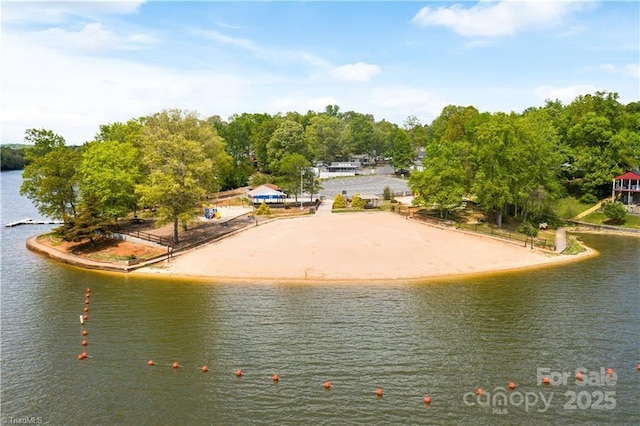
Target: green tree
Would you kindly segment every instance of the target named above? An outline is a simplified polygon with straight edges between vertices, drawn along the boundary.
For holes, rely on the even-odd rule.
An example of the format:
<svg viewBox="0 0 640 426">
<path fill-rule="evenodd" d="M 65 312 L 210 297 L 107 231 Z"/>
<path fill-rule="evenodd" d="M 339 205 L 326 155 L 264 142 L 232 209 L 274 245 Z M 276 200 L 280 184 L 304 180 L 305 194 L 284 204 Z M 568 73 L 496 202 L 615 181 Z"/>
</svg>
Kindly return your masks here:
<svg viewBox="0 0 640 426">
<path fill-rule="evenodd" d="M 395 138 L 393 149 L 393 167 L 396 169 L 409 169 L 413 165 L 414 157 L 414 152 L 408 135 L 406 131 L 399 129 Z"/>
<path fill-rule="evenodd" d="M 515 133 L 512 123 L 513 117 L 502 113 L 498 113 L 490 116 L 488 121 L 475 130 L 475 160 L 478 168 L 472 188 L 477 197 L 478 201 L 487 211 L 496 213 L 496 224 L 501 228 L 505 208 L 514 202 L 514 180 L 517 175 L 513 175 L 515 154 L 514 148 L 516 144 Z"/>
<path fill-rule="evenodd" d="M 139 151 L 129 142 L 122 142 L 114 140 L 100 142 L 91 142 L 85 145 L 82 154 L 82 159 L 78 168 L 80 179 L 80 190 L 84 197 L 90 194 L 96 198 L 95 202 L 99 205 L 100 216 L 107 220 L 116 220 L 125 216 L 130 212 L 136 210 L 139 196 L 135 192 L 135 187 L 142 182 L 143 175 L 139 169 Z"/>
<path fill-rule="evenodd" d="M 301 192 L 304 186 L 304 171 L 310 167 L 310 162 L 303 156 L 296 153 L 285 155 L 280 162 L 280 185 L 288 194 L 295 194 L 296 200 L 297 201 L 298 194 L 302 194 Z"/>
<path fill-rule="evenodd" d="M 466 193 L 466 174 L 455 145 L 451 143 L 444 142 L 438 143 L 433 142 L 428 145 L 425 158 L 423 161 L 424 171 L 414 172 L 409 177 L 409 187 L 417 194 L 427 207 L 434 207 L 439 210 L 441 217 L 446 218 L 450 211 L 461 204 Z"/>
<path fill-rule="evenodd" d="M 63 220 L 75 215 L 77 196 L 74 186 L 77 182 L 76 171 L 76 165 L 78 161 L 78 152 L 66 146 L 63 138 L 49 130 L 41 129 L 27 129 L 24 141 L 33 146 L 26 149 L 24 158 L 30 163 L 25 168 L 23 174 L 23 182 L 20 189 L 20 193 L 27 196 L 34 204 L 40 213 L 49 218 Z"/>
<path fill-rule="evenodd" d="M 340 119 L 332 115 L 320 114 L 312 118 L 310 124 L 305 130 L 305 137 L 314 160 L 321 160 L 324 162 L 332 162 L 344 157 L 348 154 L 345 149 L 344 139 L 345 137 L 345 125 Z"/>
<path fill-rule="evenodd" d="M 269 166 L 270 170 L 280 173 L 281 162 L 284 157 L 291 154 L 298 154 L 306 158 L 308 153 L 304 135 L 304 131 L 303 126 L 296 122 L 291 120 L 285 120 L 280 123 L 278 127 L 273 133 L 267 145 L 267 153 Z"/>
<path fill-rule="evenodd" d="M 178 243 L 179 219 L 195 215 L 195 207 L 215 185 L 216 163 L 206 153 L 221 142 L 213 127 L 198 118 L 197 114 L 178 110 L 166 110 L 147 118 L 143 133 L 143 141 L 144 147 L 143 160 L 150 172 L 146 180 L 136 187 L 136 192 L 141 198 L 143 205 L 157 207 L 160 218 L 174 224 L 173 242 Z"/>
</svg>

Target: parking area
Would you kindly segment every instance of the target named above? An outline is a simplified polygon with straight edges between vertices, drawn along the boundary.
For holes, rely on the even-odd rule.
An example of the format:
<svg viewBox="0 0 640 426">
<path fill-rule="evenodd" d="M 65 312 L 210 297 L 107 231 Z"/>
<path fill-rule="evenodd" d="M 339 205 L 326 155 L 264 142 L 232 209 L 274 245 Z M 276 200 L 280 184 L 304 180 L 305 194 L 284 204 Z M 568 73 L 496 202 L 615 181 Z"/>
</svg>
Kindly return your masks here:
<svg viewBox="0 0 640 426">
<path fill-rule="evenodd" d="M 367 176 L 360 176 L 345 178 L 338 178 L 321 181 L 322 188 L 319 193 L 329 199 L 333 199 L 336 195 L 346 191 L 349 198 L 356 193 L 382 196 L 384 188 L 388 185 L 395 194 L 401 193 L 408 196 L 411 193 L 406 180 L 390 175 L 369 175 Z"/>
</svg>

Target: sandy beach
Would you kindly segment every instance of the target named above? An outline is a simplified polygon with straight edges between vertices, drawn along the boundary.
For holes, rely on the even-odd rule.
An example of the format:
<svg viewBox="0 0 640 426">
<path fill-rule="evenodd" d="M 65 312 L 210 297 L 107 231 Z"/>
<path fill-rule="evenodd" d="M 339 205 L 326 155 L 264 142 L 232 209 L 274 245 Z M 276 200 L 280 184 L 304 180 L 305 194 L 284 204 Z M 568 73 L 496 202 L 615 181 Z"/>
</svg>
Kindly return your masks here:
<svg viewBox="0 0 640 426">
<path fill-rule="evenodd" d="M 141 269 L 136 272 L 189 277 L 207 277 L 217 281 L 236 280 L 258 282 L 267 281 L 333 281 L 337 282 L 412 281 L 437 277 L 511 270 L 580 259 L 593 254 L 593 250 L 573 257 L 546 253 L 488 237 L 435 227 L 388 213 L 325 214 L 327 213 L 265 222 L 232 236 L 174 257 L 171 261 Z"/>
</svg>

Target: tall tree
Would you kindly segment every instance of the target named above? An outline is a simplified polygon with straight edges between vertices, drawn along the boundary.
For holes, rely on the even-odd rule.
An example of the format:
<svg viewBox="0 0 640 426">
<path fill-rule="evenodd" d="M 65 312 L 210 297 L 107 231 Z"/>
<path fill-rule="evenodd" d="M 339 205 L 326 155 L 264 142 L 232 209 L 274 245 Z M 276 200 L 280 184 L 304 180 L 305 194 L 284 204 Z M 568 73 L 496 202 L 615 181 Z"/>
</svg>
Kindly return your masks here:
<svg viewBox="0 0 640 426">
<path fill-rule="evenodd" d="M 173 242 L 178 243 L 179 222 L 195 216 L 195 207 L 215 185 L 216 167 L 214 160 L 207 155 L 207 151 L 222 143 L 212 126 L 199 119 L 195 113 L 178 110 L 165 110 L 148 118 L 143 133 L 144 152 L 143 159 L 150 172 L 147 180 L 136 187 L 136 191 L 141 197 L 141 202 L 145 205 L 157 207 L 160 217 L 174 224 Z"/>
<path fill-rule="evenodd" d="M 413 192 L 419 195 L 419 199 L 422 205 L 429 207 L 434 207 L 439 210 L 441 217 L 446 218 L 450 211 L 461 204 L 466 193 L 465 171 L 457 150 L 455 144 L 444 142 L 437 143 L 433 142 L 428 145 L 423 163 L 424 171 L 414 172 L 409 177 L 409 185 Z"/>
<path fill-rule="evenodd" d="M 345 127 L 343 122 L 338 118 L 331 115 L 320 114 L 312 118 L 310 124 L 305 130 L 305 137 L 310 150 L 312 154 L 312 159 L 327 162 L 331 162 L 341 158 L 346 155 L 343 148 L 344 144 L 343 145 Z"/>
<path fill-rule="evenodd" d="M 273 133 L 267 145 L 267 153 L 269 161 L 269 169 L 279 173 L 282 159 L 286 156 L 292 154 L 300 154 L 307 159 L 308 151 L 304 135 L 304 130 L 302 125 L 292 120 L 286 119 L 281 122 L 278 127 Z"/>
<path fill-rule="evenodd" d="M 121 142 L 114 139 L 102 142 L 93 141 L 85 145 L 82 154 L 82 159 L 78 168 L 80 179 L 80 190 L 85 199 L 90 193 L 93 197 L 89 205 L 98 210 L 102 218 L 106 220 L 116 220 L 123 217 L 128 213 L 136 210 L 139 198 L 135 191 L 135 186 L 141 183 L 143 175 L 139 167 L 139 151 L 129 142 Z"/>
<path fill-rule="evenodd" d="M 414 152 L 408 135 L 406 131 L 402 129 L 399 129 L 394 142 L 393 151 L 393 167 L 396 169 L 410 169 L 414 160 Z"/>
<path fill-rule="evenodd" d="M 66 146 L 63 137 L 45 129 L 27 129 L 25 139 L 26 143 L 33 146 L 25 149 L 25 159 L 30 163 L 25 168 L 23 174 L 23 182 L 20 189 L 21 194 L 27 196 L 34 204 L 40 213 L 52 219 L 66 220 L 70 216 L 74 216 L 77 199 L 77 194 L 73 186 L 77 183 L 76 170 L 79 155 L 76 150 Z"/>
</svg>

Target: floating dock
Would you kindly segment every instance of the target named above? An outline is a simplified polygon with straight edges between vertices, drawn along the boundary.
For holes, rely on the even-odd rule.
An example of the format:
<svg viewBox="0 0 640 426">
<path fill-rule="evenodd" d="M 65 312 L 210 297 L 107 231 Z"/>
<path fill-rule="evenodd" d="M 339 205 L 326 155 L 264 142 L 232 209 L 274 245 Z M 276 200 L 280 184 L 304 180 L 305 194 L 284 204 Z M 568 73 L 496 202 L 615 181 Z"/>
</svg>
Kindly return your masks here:
<svg viewBox="0 0 640 426">
<path fill-rule="evenodd" d="M 29 218 L 17 221 L 6 224 L 5 227 L 13 227 L 21 225 L 42 225 L 59 224 L 63 224 L 64 222 L 63 221 L 55 220 L 37 220 L 37 221 L 30 218 Z"/>
</svg>

